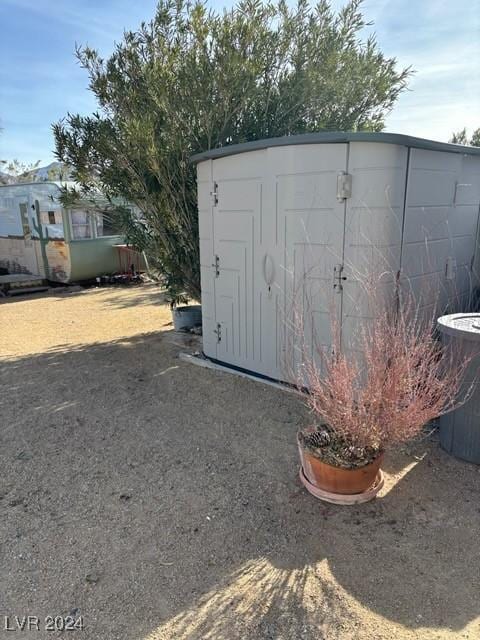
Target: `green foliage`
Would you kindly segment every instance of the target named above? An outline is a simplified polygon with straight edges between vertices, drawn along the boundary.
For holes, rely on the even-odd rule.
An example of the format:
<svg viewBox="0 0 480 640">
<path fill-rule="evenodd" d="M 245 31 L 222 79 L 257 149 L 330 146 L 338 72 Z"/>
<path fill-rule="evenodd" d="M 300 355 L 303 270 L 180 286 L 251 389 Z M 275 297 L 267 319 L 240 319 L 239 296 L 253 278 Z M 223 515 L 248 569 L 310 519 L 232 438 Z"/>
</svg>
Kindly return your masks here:
<svg viewBox="0 0 480 640">
<path fill-rule="evenodd" d="M 480 127 L 473 131 L 470 141 L 470 145 L 475 146 L 479 146 L 480 148 Z"/>
<path fill-rule="evenodd" d="M 91 47 L 77 49 L 77 57 L 90 76 L 90 88 L 98 99 L 99 112 L 87 117 L 70 114 L 54 127 L 57 158 L 73 167 L 72 176 L 86 192 L 98 188 L 109 197 L 121 196 L 138 205 L 148 226 L 140 229 L 143 247 L 173 292 L 184 292 L 193 298 L 200 298 L 198 230 L 195 171 L 189 162 L 190 155 L 213 148 L 262 138 L 325 130 L 382 130 L 385 117 L 408 82 L 410 69 L 397 70 L 395 59 L 386 58 L 379 50 L 374 37 L 362 41 L 359 35 L 366 24 L 358 0 L 352 0 L 336 14 L 325 0 L 313 6 L 302 0 L 292 10 L 285 1 L 263 3 L 258 0 L 243 0 L 232 10 L 217 14 L 201 3 L 182 0 L 160 0 L 154 20 L 127 34 L 106 61 Z M 140 224 L 133 218 L 129 225 Z"/>
<path fill-rule="evenodd" d="M 480 146 L 480 127 L 474 130 L 469 141 L 466 128 L 464 128 L 460 131 L 452 134 L 450 141 L 452 143 L 465 145 L 476 146 Z"/>
</svg>

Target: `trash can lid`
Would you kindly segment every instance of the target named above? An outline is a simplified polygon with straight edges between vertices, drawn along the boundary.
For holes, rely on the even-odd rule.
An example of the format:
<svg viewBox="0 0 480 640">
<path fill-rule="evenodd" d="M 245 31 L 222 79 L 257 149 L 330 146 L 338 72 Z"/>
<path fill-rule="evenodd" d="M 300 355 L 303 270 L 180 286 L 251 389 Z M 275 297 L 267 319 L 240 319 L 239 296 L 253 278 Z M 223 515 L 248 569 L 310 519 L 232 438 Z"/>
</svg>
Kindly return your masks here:
<svg viewBox="0 0 480 640">
<path fill-rule="evenodd" d="M 480 313 L 459 313 L 442 316 L 437 321 L 438 328 L 442 333 L 473 341 L 480 341 Z"/>
</svg>

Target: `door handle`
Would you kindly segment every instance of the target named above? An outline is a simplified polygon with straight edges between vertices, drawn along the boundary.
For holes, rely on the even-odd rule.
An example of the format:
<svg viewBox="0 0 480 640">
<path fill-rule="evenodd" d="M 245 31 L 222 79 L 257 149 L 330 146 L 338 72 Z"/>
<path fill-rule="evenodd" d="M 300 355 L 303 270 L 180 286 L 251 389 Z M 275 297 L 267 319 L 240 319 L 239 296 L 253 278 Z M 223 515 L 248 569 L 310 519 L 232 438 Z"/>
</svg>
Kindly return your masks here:
<svg viewBox="0 0 480 640">
<path fill-rule="evenodd" d="M 275 276 L 275 267 L 274 262 L 272 258 L 269 254 L 265 254 L 263 261 L 263 276 L 268 288 L 269 294 L 271 291 L 271 285 L 273 284 Z"/>
</svg>

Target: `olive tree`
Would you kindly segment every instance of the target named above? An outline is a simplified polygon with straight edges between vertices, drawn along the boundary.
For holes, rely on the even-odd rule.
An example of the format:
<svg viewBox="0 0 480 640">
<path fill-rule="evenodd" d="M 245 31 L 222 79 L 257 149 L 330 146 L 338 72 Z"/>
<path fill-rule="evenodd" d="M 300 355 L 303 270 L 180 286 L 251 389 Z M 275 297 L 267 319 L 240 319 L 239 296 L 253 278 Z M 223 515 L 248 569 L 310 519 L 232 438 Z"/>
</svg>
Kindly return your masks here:
<svg viewBox="0 0 480 640">
<path fill-rule="evenodd" d="M 384 57 L 373 36 L 361 39 L 366 22 L 362 14 L 360 0 L 352 0 L 336 13 L 326 0 L 312 6 L 302 0 L 292 9 L 284 1 L 263 3 L 258 0 L 243 0 L 233 9 L 219 13 L 208 9 L 203 3 L 180 0 L 160 0 L 153 20 L 126 34 L 107 60 L 91 47 L 77 48 L 77 57 L 90 76 L 90 87 L 98 102 L 98 112 L 90 116 L 70 114 L 53 126 L 57 158 L 73 168 L 72 176 L 85 192 L 98 188 L 109 198 L 120 196 L 136 204 L 143 218 L 121 215 L 126 232 L 134 236 L 163 277 L 173 296 L 183 292 L 192 298 L 200 299 L 198 228 L 195 172 L 188 158 L 196 152 L 257 139 L 326 130 L 382 130 L 385 117 L 406 85 L 411 70 L 397 68 L 396 59 Z"/>
</svg>

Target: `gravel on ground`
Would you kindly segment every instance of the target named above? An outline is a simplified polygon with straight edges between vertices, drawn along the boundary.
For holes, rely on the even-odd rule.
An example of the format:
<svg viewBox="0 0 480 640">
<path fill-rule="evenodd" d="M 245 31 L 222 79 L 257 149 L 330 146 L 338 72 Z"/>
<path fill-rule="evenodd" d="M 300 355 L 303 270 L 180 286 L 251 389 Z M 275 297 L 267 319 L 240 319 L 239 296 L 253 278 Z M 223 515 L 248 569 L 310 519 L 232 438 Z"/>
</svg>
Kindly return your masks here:
<svg viewBox="0 0 480 640">
<path fill-rule="evenodd" d="M 169 309 L 156 286 L 108 288 L 0 300 L 0 639 L 66 637 L 82 640 L 389 640 L 480 639 L 480 468 L 454 459 L 442 451 L 435 436 L 390 455 L 385 462 L 386 483 L 377 501 L 352 508 L 321 503 L 306 493 L 297 478 L 298 466 L 295 432 L 309 417 L 295 395 L 238 376 L 198 367 L 178 359 L 179 351 L 195 349 L 196 339 L 173 334 Z M 68 632 L 6 631 L 25 615 L 37 616 L 42 631 L 47 616 L 82 618 L 85 629 Z"/>
</svg>

